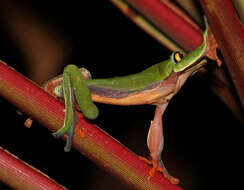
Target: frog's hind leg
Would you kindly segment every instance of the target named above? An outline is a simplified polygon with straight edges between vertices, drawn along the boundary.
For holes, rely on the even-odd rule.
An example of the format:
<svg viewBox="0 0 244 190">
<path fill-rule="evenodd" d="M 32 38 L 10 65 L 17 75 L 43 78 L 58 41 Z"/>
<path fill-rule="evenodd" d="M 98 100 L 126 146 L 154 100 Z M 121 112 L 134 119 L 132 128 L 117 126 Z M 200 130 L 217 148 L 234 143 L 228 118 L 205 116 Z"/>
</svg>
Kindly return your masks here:
<svg viewBox="0 0 244 190">
<path fill-rule="evenodd" d="M 164 165 L 161 161 L 161 154 L 163 150 L 164 142 L 163 129 L 162 118 L 163 114 L 166 110 L 167 104 L 162 104 L 164 105 L 157 105 L 156 108 L 154 118 L 152 122 L 151 123 L 150 128 L 148 134 L 147 144 L 150 151 L 150 155 L 152 160 L 148 160 L 145 158 L 140 157 L 140 159 L 153 166 L 151 170 L 149 171 L 149 175 L 153 177 L 154 176 L 156 171 L 158 171 L 162 172 L 165 177 L 172 183 L 174 184 L 178 184 L 179 180 L 169 175 Z"/>
<path fill-rule="evenodd" d="M 64 73 L 63 76 L 63 83 L 67 84 L 65 85 L 63 85 L 63 90 L 65 102 L 65 119 L 63 127 L 58 130 L 57 132 L 53 133 L 53 136 L 57 138 L 58 138 L 64 135 L 65 134 L 67 134 L 67 140 L 66 145 L 64 149 L 66 152 L 71 150 L 72 139 L 75 127 L 76 119 L 75 111 L 74 106 L 74 95 L 71 84 L 70 79 L 67 73 Z"/>
<path fill-rule="evenodd" d="M 71 127 L 69 132 L 65 132 L 67 133 L 67 139 L 66 144 L 64 148 L 65 153 L 66 152 L 69 152 L 71 148 L 74 131 L 75 127 L 74 125 L 75 125 L 74 123 L 72 127 Z"/>
</svg>

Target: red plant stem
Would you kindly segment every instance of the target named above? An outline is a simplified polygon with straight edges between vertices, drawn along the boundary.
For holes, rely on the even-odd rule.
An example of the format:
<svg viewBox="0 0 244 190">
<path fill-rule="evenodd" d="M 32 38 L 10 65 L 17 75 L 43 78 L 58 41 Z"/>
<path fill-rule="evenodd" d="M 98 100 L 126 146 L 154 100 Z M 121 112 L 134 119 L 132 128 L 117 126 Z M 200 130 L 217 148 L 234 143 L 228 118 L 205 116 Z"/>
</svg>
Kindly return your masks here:
<svg viewBox="0 0 244 190">
<path fill-rule="evenodd" d="M 223 55 L 226 62 L 227 67 L 231 75 L 234 84 L 243 106 L 244 108 L 244 59 L 243 55 L 244 49 L 244 30 L 238 18 L 230 0 L 214 0 L 216 1 L 208 0 L 202 0 L 201 2 L 204 9 L 208 18 L 211 27 L 218 43 L 220 49 Z"/>
<path fill-rule="evenodd" d="M 129 4 L 123 0 L 110 0 L 111 3 L 116 7 L 126 16 L 132 21 L 139 27 L 156 40 L 164 46 L 171 50 L 171 51 L 175 51 L 177 50 L 183 52 L 185 51 L 181 48 L 166 36 L 162 33 L 162 31 L 157 28 L 150 22 L 146 19 L 137 11 L 131 6 L 127 5 Z"/>
<path fill-rule="evenodd" d="M 4 150 L 0 147 L 0 180 L 12 188 L 20 190 L 34 190 L 32 189 L 39 190 L 65 190 L 66 188 L 58 184 L 47 176 L 39 171 L 23 162 L 8 152 Z"/>
<path fill-rule="evenodd" d="M 156 190 L 180 190 L 180 186 L 173 185 L 159 173 L 157 172 L 155 176 L 151 178 L 149 176 L 149 170 L 152 168 L 139 159 L 137 155 L 136 155 L 107 134 L 97 127 L 87 122 L 85 119 L 79 118 L 78 121 L 86 134 L 86 138 L 80 138 L 79 134 L 75 133 L 73 140 L 73 146 L 97 164 L 130 186 L 134 187 L 135 189 Z M 0 95 L 5 98 L 20 109 L 21 111 L 25 112 L 52 131 L 55 131 L 63 125 L 64 115 L 64 105 L 60 102 L 14 70 L 1 62 L 0 63 Z"/>
<path fill-rule="evenodd" d="M 163 1 L 157 0 L 127 0 L 127 2 L 140 12 L 147 18 L 156 26 L 158 27 L 172 39 L 179 44 L 187 51 L 190 51 L 198 47 L 202 42 L 202 34 L 200 30 L 195 27 L 190 23 L 184 19 L 174 11 L 166 5 Z"/>
</svg>

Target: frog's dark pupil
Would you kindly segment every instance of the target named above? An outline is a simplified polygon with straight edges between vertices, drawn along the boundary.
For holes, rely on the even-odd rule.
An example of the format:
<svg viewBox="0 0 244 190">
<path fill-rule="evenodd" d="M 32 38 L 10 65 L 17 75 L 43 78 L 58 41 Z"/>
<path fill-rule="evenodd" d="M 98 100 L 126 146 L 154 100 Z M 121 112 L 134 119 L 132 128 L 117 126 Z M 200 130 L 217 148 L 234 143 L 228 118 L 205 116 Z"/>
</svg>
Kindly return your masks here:
<svg viewBox="0 0 244 190">
<path fill-rule="evenodd" d="M 183 54 L 179 53 L 180 58 L 183 59 L 184 55 L 183 57 Z"/>
</svg>

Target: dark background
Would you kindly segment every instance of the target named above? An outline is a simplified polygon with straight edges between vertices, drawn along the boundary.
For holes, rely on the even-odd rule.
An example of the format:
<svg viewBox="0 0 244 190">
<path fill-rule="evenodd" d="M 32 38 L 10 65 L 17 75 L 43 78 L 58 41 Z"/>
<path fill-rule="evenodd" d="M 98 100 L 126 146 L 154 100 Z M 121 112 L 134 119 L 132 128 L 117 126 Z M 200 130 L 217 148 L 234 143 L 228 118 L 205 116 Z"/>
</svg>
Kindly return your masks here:
<svg viewBox="0 0 244 190">
<path fill-rule="evenodd" d="M 244 158 L 242 153 L 244 144 L 243 133 L 243 126 L 220 100 L 211 91 L 206 81 L 195 75 L 188 80 L 181 90 L 171 101 L 164 116 L 165 146 L 163 154 L 163 159 L 170 173 L 174 176 L 180 178 L 182 187 L 188 190 L 215 189 L 228 188 L 232 189 L 240 187 L 243 178 Z M 170 51 L 161 45 L 136 26 L 108 1 L 84 1 L 80 4 L 77 0 L 63 3 L 59 1 L 43 1 L 39 2 L 26 0 L 19 3 L 10 4 L 10 6 L 20 6 L 34 15 L 38 15 L 41 24 L 49 27 L 69 42 L 67 59 L 64 64 L 75 64 L 87 68 L 92 74 L 93 78 L 108 77 L 131 74 L 142 70 L 157 62 L 168 58 Z M 46 128 L 35 122 L 30 129 L 25 128 L 23 124 L 27 116 L 17 114 L 15 107 L 0 97 L 1 112 L 1 120 L 0 145 L 26 162 L 42 171 L 61 184 L 70 189 L 100 189 L 128 189 L 124 185 L 98 167 L 74 149 L 68 154 L 63 151 L 64 142 L 53 138 L 50 132 Z M 154 114 L 154 106 L 129 106 L 125 107 L 97 104 L 100 110 L 100 117 L 93 122 L 139 155 L 147 156 L 148 152 L 146 144 L 147 131 Z M 11 66 L 28 77 L 28 65 L 24 53 L 5 27 L 8 20 L 6 15 L 0 14 L 0 59 L 5 61 Z M 56 74 L 62 74 L 61 66 L 57 66 Z M 10 189 L 3 184 L 0 184 L 0 189 Z M 1 1 L 0 7 L 4 8 L 6 1 Z"/>
</svg>

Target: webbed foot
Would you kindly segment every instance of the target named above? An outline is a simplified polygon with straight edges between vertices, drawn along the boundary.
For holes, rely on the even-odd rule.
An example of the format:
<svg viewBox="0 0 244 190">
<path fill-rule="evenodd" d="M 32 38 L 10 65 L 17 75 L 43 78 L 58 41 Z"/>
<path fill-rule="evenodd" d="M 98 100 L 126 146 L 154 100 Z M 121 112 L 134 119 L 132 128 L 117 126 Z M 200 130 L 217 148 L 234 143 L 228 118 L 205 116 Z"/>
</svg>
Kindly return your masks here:
<svg viewBox="0 0 244 190">
<path fill-rule="evenodd" d="M 79 123 L 76 123 L 75 130 L 76 133 L 82 138 L 84 138 L 86 135 L 82 127 Z M 77 113 L 76 116 L 78 118 L 83 118 L 83 115 L 81 113 Z"/>
<path fill-rule="evenodd" d="M 65 125 L 57 131 L 56 132 L 52 134 L 55 138 L 58 138 L 66 134 L 67 135 L 67 139 L 66 144 L 64 148 L 65 153 L 66 152 L 69 152 L 71 148 L 73 135 L 75 127 L 75 123 L 69 126 Z"/>
<path fill-rule="evenodd" d="M 139 156 L 139 159 L 143 161 L 148 164 L 153 166 L 151 170 L 150 169 L 149 174 L 152 178 L 155 174 L 155 172 L 159 171 L 160 172 L 164 175 L 164 177 L 168 179 L 172 184 L 177 184 L 179 183 L 179 179 L 175 178 L 167 173 L 164 168 L 159 165 L 157 161 L 149 160 L 144 157 Z"/>
<path fill-rule="evenodd" d="M 75 119 L 74 117 L 74 121 L 73 124 L 70 124 L 64 123 L 63 127 L 59 129 L 59 130 L 52 134 L 55 138 L 58 138 L 66 134 L 67 135 L 67 139 L 66 144 L 64 148 L 64 149 L 65 152 L 69 152 L 71 148 L 73 135 L 74 135 L 74 131 L 82 138 L 84 138 L 86 135 L 80 124 L 75 121 L 77 120 L 76 118 L 81 118 L 83 117 L 81 113 L 77 113 Z"/>
</svg>

